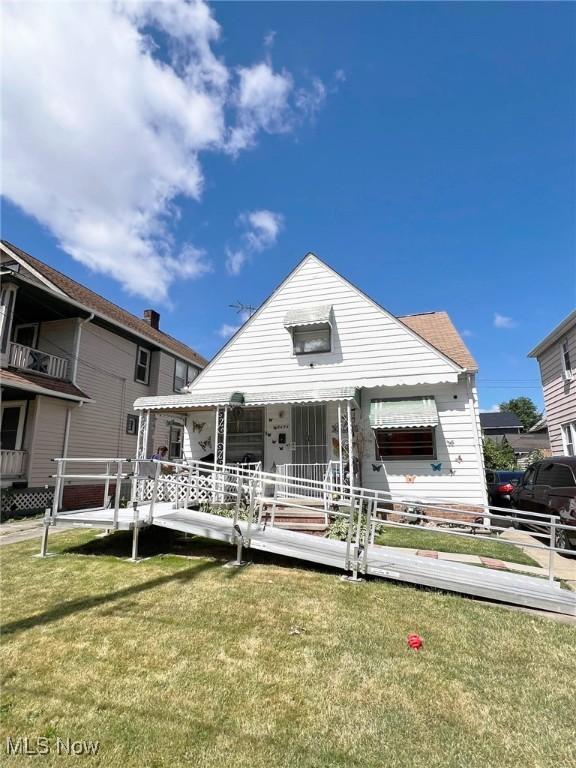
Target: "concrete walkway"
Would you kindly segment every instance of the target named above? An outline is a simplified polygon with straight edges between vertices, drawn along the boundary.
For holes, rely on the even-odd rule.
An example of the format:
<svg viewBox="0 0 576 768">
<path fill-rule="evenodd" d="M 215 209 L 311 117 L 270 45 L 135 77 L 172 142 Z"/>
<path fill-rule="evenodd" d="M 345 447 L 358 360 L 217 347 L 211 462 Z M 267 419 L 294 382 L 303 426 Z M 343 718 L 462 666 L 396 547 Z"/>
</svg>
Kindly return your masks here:
<svg viewBox="0 0 576 768">
<path fill-rule="evenodd" d="M 38 518 L 17 520 L 0 524 L 0 546 L 36 539 L 40 538 L 43 527 L 43 516 Z M 50 535 L 63 530 L 69 530 L 72 526 L 64 526 L 66 527 L 51 528 Z"/>
<path fill-rule="evenodd" d="M 545 549 L 536 549 L 527 545 L 542 544 L 537 538 L 524 531 L 518 530 L 510 528 L 500 536 L 500 540 L 509 542 L 519 546 L 522 551 L 538 563 L 547 572 L 549 567 L 550 553 Z M 576 556 L 566 556 L 553 553 L 553 567 L 555 577 L 566 582 L 570 588 L 576 591 Z"/>
</svg>

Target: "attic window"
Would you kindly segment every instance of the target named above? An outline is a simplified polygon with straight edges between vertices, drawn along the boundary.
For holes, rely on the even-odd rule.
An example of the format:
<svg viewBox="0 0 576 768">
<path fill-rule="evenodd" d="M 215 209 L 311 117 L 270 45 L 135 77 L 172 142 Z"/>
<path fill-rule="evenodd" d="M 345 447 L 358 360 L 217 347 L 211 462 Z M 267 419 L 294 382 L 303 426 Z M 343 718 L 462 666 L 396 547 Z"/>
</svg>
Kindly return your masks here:
<svg viewBox="0 0 576 768">
<path fill-rule="evenodd" d="M 295 355 L 331 352 L 332 305 L 319 305 L 317 306 L 306 306 L 290 310 L 286 315 L 284 321 L 284 327 L 291 332 L 293 341 L 293 351 Z"/>
<path fill-rule="evenodd" d="M 293 350 L 295 355 L 331 352 L 331 330 L 330 325 L 326 325 L 306 326 L 293 328 L 292 332 L 293 340 Z"/>
</svg>

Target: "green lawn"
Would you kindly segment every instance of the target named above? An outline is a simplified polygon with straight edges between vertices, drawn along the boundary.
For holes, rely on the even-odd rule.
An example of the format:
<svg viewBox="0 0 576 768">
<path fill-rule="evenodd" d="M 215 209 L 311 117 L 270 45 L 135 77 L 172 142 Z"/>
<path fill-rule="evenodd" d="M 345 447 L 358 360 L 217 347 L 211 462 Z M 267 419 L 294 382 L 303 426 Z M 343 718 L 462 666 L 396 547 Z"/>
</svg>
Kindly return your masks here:
<svg viewBox="0 0 576 768">
<path fill-rule="evenodd" d="M 574 713 L 576 627 L 456 596 L 374 580 L 357 585 L 341 582 L 337 574 L 257 555 L 258 562 L 240 571 L 221 567 L 233 551 L 154 529 L 141 535 L 142 552 L 152 557 L 136 565 L 126 561 L 130 539 L 124 534 L 96 540 L 92 531 L 66 532 L 51 536 L 49 549 L 60 556 L 33 560 L 37 542 L 2 547 L 2 684 L 0 750 L 3 766 L 30 761 L 27 757 L 6 758 L 6 737 L 25 736 L 100 741 L 99 755 L 81 759 L 51 754 L 34 762 L 43 766 L 84 765 L 129 768 L 196 766 L 200 768 L 397 768 L 486 768 L 575 766 Z M 424 639 L 423 651 L 408 650 L 406 636 L 416 630 Z"/>
<path fill-rule="evenodd" d="M 501 542 L 495 536 L 493 541 L 458 536 L 445 533 L 430 533 L 430 530 L 415 526 L 410 528 L 384 527 L 381 533 L 376 536 L 376 543 L 389 546 L 410 548 L 475 555 L 499 559 L 510 562 L 538 566 L 537 562 L 527 555 L 518 547 L 512 544 Z"/>
</svg>

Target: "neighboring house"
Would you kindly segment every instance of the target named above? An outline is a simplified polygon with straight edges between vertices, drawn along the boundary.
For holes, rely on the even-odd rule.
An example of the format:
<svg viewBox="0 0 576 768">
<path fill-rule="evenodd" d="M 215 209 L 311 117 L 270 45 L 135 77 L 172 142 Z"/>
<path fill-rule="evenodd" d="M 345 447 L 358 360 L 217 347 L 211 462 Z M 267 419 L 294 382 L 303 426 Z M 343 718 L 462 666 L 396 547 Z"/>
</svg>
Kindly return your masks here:
<svg viewBox="0 0 576 768">
<path fill-rule="evenodd" d="M 146 395 L 173 394 L 191 382 L 207 362 L 191 348 L 159 330 L 159 314 L 153 310 L 146 310 L 144 319 L 138 318 L 4 240 L 0 245 L 1 300 L 1 465 L 2 485 L 42 489 L 46 485 L 53 485 L 54 457 L 131 457 L 136 452 L 138 419 L 132 407 L 135 398 Z M 158 418 L 149 433 L 148 455 L 160 444 L 169 445 L 171 457 L 181 458 L 183 430 L 179 419 Z M 74 486 L 65 488 L 64 502 L 67 507 L 90 502 L 95 490 Z"/>
<path fill-rule="evenodd" d="M 499 411 L 497 412 L 484 412 L 480 413 L 480 421 L 483 435 L 486 437 L 507 435 L 512 434 L 520 434 L 523 430 L 522 423 L 516 414 L 508 411 Z"/>
<path fill-rule="evenodd" d="M 530 461 L 535 452 L 540 452 L 544 458 L 552 455 L 549 441 L 547 433 L 528 433 L 526 434 L 509 434 L 502 437 L 502 442 L 510 446 L 514 452 L 516 459 L 519 468 L 525 468 Z"/>
<path fill-rule="evenodd" d="M 553 455 L 576 455 L 576 309 L 566 318 L 541 342 L 527 355 L 538 360 L 541 376 L 549 437 Z"/>
<path fill-rule="evenodd" d="M 449 499 L 454 505 L 487 503 L 475 378 L 477 365 L 444 311 L 395 317 L 316 257 L 309 253 L 211 362 L 185 394 L 138 398 L 134 408 L 142 413 L 143 431 L 150 414 L 186 414 L 185 457 L 223 463 L 262 461 L 265 470 L 322 480 L 329 461 L 335 461 L 342 477 L 351 470 L 357 484 L 413 497 Z"/>
</svg>

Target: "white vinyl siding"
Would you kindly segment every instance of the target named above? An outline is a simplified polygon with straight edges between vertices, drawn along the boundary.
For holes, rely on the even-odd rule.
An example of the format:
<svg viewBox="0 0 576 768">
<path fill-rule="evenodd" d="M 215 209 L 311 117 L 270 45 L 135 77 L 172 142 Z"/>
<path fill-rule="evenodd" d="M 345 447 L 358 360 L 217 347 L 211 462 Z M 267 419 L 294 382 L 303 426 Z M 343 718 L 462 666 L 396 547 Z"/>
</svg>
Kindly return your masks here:
<svg viewBox="0 0 576 768">
<path fill-rule="evenodd" d="M 457 380 L 457 366 L 450 363 L 394 318 L 383 312 L 365 297 L 313 257 L 304 261 L 211 364 L 193 385 L 192 392 L 246 391 L 255 392 L 317 388 L 329 382 L 331 386 L 374 386 L 379 384 L 428 383 Z M 330 352 L 300 356 L 293 353 L 292 333 L 284 327 L 284 318 L 289 310 L 317 305 L 328 299 L 332 305 L 334 318 Z"/>
</svg>

